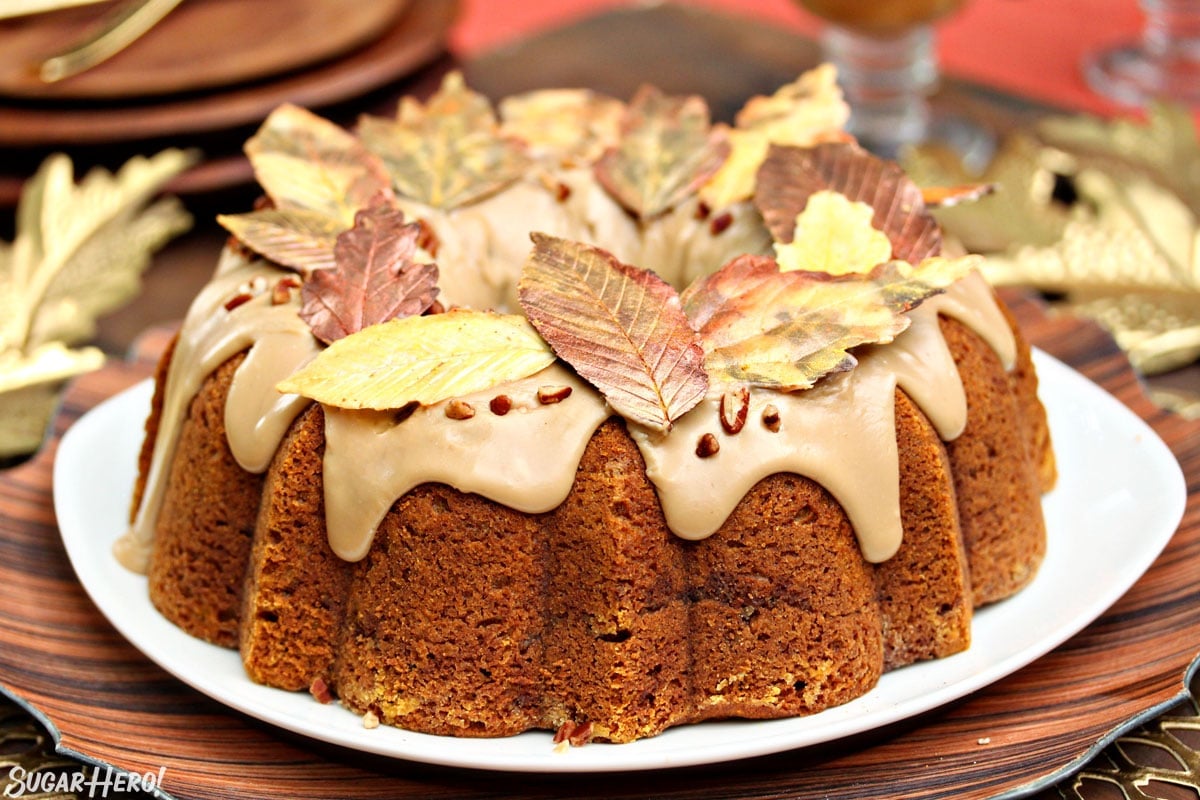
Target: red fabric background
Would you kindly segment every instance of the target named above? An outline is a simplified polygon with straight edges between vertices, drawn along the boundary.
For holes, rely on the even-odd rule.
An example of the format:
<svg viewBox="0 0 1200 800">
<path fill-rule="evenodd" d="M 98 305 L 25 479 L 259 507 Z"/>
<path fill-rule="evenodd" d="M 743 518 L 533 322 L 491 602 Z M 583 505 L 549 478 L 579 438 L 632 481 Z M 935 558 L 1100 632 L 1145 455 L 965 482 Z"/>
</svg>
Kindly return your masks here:
<svg viewBox="0 0 1200 800">
<path fill-rule="evenodd" d="M 1084 82 L 1080 66 L 1083 55 L 1100 47 L 1137 38 L 1144 20 L 1136 0 L 968 0 L 966 7 L 939 23 L 939 49 L 946 73 L 1034 99 L 1050 102 L 1064 107 L 1109 114 L 1123 109 L 1093 94 Z M 524 35 L 617 7 L 634 4 L 627 0 L 464 0 L 462 17 L 451 34 L 451 48 L 465 57 L 502 45 Z M 728 13 L 752 16 L 814 36 L 819 31 L 819 21 L 790 0 L 686 0 L 689 4 L 717 9 Z"/>
</svg>

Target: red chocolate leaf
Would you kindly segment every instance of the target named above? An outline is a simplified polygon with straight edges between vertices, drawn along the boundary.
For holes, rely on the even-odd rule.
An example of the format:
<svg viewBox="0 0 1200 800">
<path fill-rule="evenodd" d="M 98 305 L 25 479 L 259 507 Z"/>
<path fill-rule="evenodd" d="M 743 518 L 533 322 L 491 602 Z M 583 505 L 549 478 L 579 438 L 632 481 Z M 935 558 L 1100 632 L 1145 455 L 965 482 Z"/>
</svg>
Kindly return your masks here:
<svg viewBox="0 0 1200 800">
<path fill-rule="evenodd" d="M 437 294 L 438 271 L 435 264 L 413 262 L 422 228 L 416 223 L 405 224 L 403 214 L 382 201 L 356 213 L 354 227 L 338 236 L 334 248 L 335 268 L 316 270 L 303 285 L 300 315 L 320 340 L 330 343 L 369 326 L 397 318 L 421 314 L 432 305 Z"/>
<path fill-rule="evenodd" d="M 811 148 L 772 146 L 757 176 L 756 205 L 777 242 L 792 242 L 796 217 L 805 207 L 811 195 L 822 190 L 833 190 L 852 200 L 866 203 L 874 209 L 873 226 L 885 233 L 892 243 L 894 257 L 914 264 L 940 252 L 942 240 L 940 228 L 926 208 L 921 189 L 893 162 L 882 160 L 852 143 L 824 143 Z"/>
<path fill-rule="evenodd" d="M 591 246 L 535 233 L 533 251 L 526 263 L 518 286 L 519 300 L 528 319 L 559 356 L 601 392 L 612 407 L 629 420 L 657 430 L 668 430 L 673 422 L 704 398 L 708 383 L 698 337 L 684 315 L 675 290 L 651 272 L 622 263 L 607 252 Z"/>
<path fill-rule="evenodd" d="M 596 177 L 609 193 L 629 211 L 643 219 L 650 219 L 668 211 L 696 191 L 720 169 L 729 153 L 729 145 L 723 132 L 712 128 L 706 103 L 698 97 L 667 97 L 655 88 L 646 86 L 639 91 L 629 106 L 622 122 L 622 138 L 616 146 L 608 149 L 595 166 Z"/>
</svg>

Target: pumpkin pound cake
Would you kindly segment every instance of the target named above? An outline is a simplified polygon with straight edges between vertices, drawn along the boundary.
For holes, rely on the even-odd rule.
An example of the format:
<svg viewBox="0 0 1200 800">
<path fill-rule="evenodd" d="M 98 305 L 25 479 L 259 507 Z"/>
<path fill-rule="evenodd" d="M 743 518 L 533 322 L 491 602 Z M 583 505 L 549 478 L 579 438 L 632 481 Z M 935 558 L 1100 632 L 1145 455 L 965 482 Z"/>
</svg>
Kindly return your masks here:
<svg viewBox="0 0 1200 800">
<path fill-rule="evenodd" d="M 1010 596 L 1034 577 L 1046 546 L 1040 496 L 1054 484 L 1054 460 L 1029 350 L 971 256 L 947 256 L 930 205 L 955 191 L 926 192 L 843 133 L 848 113 L 830 67 L 818 68 L 769 96 L 751 98 L 732 124 L 712 124 L 704 101 L 643 89 L 626 103 L 583 91 L 539 91 L 491 104 L 452 74 L 428 101 L 404 100 L 394 119 L 364 117 L 351 133 L 292 105 L 277 109 L 245 147 L 265 196 L 252 212 L 219 217 L 232 238 L 158 369 L 128 533 L 114 547 L 122 564 L 147 574 L 154 607 L 190 635 L 239 651 L 251 680 L 336 701 L 367 719 L 431 734 L 496 738 L 544 728 L 571 742 L 630 742 L 681 724 L 719 718 L 775 718 L 816 713 L 869 692 L 884 671 L 968 648 L 974 608 Z"/>
</svg>

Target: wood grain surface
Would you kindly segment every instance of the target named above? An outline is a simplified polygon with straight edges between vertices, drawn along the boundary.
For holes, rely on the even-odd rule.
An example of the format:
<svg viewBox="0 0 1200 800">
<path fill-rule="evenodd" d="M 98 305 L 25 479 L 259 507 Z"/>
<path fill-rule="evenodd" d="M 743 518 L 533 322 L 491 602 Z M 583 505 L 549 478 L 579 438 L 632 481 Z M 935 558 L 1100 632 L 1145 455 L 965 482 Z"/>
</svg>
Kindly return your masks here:
<svg viewBox="0 0 1200 800">
<path fill-rule="evenodd" d="M 88 6 L 0 21 L 0 39 L 6 43 L 0 54 L 0 94 L 33 99 L 80 100 L 129 99 L 231 86 L 304 68 L 338 57 L 369 42 L 393 25 L 409 0 L 380 0 L 357 4 L 352 14 L 338 0 L 201 0 L 182 4 L 141 37 L 107 61 L 67 79 L 50 83 L 43 81 L 35 67 L 50 56 L 59 54 L 103 26 L 113 9 L 111 5 Z"/>
<path fill-rule="evenodd" d="M 257 123 L 279 104 L 289 102 L 314 109 L 374 90 L 403 76 L 442 52 L 447 31 L 458 10 L 458 0 L 411 0 L 392 25 L 373 40 L 341 57 L 305 70 L 286 73 L 258 82 L 243 83 L 211 91 L 170 95 L 157 102 L 76 103 L 56 105 L 0 102 L 0 147 L 18 148 L 81 145 L 103 145 L 168 136 L 187 136 Z"/>
<path fill-rule="evenodd" d="M 1106 742 L 1140 718 L 1164 710 L 1184 697 L 1186 675 L 1200 644 L 1200 425 L 1157 410 L 1144 396 L 1140 382 L 1110 339 L 1093 325 L 1046 314 L 1036 301 L 1008 294 L 1030 339 L 1106 388 L 1153 426 L 1179 459 L 1188 481 L 1189 499 L 1183 524 L 1160 558 L 1126 596 L 1079 635 L 1019 672 L 957 703 L 902 724 L 847 741 L 727 764 L 660 772 L 590 776 L 511 775 L 442 768 L 366 756 L 303 739 L 234 713 L 170 677 L 123 640 L 90 603 L 72 572 L 57 533 L 52 505 L 51 471 L 59 434 L 86 410 L 149 374 L 149 358 L 166 340 L 162 331 L 146 338 L 137 350 L 144 358 L 114 363 L 75 382 L 69 389 L 51 441 L 32 461 L 0 474 L 0 683 L 44 713 L 60 729 L 62 747 L 140 773 L 166 767 L 165 789 L 176 798 L 413 797 L 672 797 L 979 798 L 1030 794 L 1080 766 Z"/>
</svg>

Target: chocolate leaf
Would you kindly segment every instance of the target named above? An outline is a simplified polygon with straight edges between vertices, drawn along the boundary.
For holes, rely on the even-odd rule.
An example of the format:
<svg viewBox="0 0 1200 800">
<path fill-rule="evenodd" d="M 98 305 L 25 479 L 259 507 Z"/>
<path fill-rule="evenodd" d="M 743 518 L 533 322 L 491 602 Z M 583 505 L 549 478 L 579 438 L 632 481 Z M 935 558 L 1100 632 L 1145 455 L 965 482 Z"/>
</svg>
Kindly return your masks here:
<svg viewBox="0 0 1200 800">
<path fill-rule="evenodd" d="M 736 115 L 736 126 L 728 132 L 731 154 L 718 172 L 701 188 L 701 197 L 711 208 L 718 209 L 750 198 L 755 192 L 757 171 L 766 157 L 770 144 L 810 146 L 823 141 L 847 140 L 848 136 L 843 129 L 849 117 L 849 109 L 836 82 L 836 70 L 831 64 L 824 64 L 802 74 L 798 79 L 780 88 L 772 95 L 752 97 Z"/>
<path fill-rule="evenodd" d="M 938 186 L 934 187 L 926 186 L 921 188 L 922 198 L 927 208 L 949 208 L 960 204 L 973 202 L 992 194 L 996 191 L 996 183 L 972 183 L 949 186 Z"/>
<path fill-rule="evenodd" d="M 384 204 L 377 204 L 357 213 L 354 227 L 338 236 L 333 250 L 335 268 L 315 270 L 301 288 L 302 306 L 299 313 L 319 339 L 329 343 L 373 325 L 395 318 L 421 314 L 431 306 L 437 293 L 438 270 L 434 264 L 413 261 L 421 231 L 419 224 L 404 224 L 402 213 Z"/>
<path fill-rule="evenodd" d="M 772 259 L 756 256 L 742 256 L 689 287 L 681 297 L 685 311 L 699 331 L 707 369 L 713 381 L 769 387 L 786 392 L 810 387 L 826 373 L 852 368 L 855 362 L 848 350 L 861 344 L 889 342 L 910 324 L 904 313 L 961 277 L 978 263 L 974 256 L 961 259 L 930 258 L 916 267 L 897 261 L 882 263 L 869 273 L 835 276 L 819 272 L 782 271 Z"/>
<path fill-rule="evenodd" d="M 777 242 L 787 243 L 792 240 L 796 218 L 804 209 L 812 195 L 823 190 L 833 190 L 852 200 L 864 202 L 874 209 L 873 225 L 889 237 L 895 258 L 914 263 L 940 252 L 942 238 L 940 230 L 931 214 L 926 210 L 921 191 L 895 163 L 878 158 L 852 143 L 826 143 L 810 148 L 772 146 L 757 176 L 758 188 L 754 201 Z"/>
<path fill-rule="evenodd" d="M 801 270 L 823 272 L 835 275 L 867 272 L 891 258 L 892 246 L 887 236 L 872 226 L 873 209 L 864 203 L 849 200 L 843 195 L 826 189 L 812 195 L 805 208 L 797 217 L 792 242 L 785 244 L 775 243 L 776 257 L 782 271 Z"/>
<path fill-rule="evenodd" d="M 364 116 L 358 130 L 364 144 L 385 162 L 397 192 L 432 207 L 450 209 L 469 204 L 495 193 L 522 176 L 529 167 L 530 161 L 520 142 L 501 133 L 488 99 L 466 88 L 461 73 L 453 72 L 446 76 L 438 92 L 424 105 L 408 96 L 402 100 L 395 120 Z"/>
<path fill-rule="evenodd" d="M 729 146 L 722 131 L 711 128 L 707 105 L 698 97 L 670 98 L 654 88 L 646 86 L 639 91 L 625 112 L 620 143 L 606 151 L 595 166 L 596 177 L 609 193 L 628 210 L 642 219 L 651 219 L 669 210 L 695 192 L 719 169 L 729 153 Z"/>
<path fill-rule="evenodd" d="M 296 106 L 284 105 L 273 111 L 256 134 L 247 143 L 245 148 L 259 182 L 278 209 L 311 211 L 341 221 L 344 229 L 353 224 L 355 212 L 380 193 L 390 194 L 390 180 L 381 161 L 366 150 L 353 135 L 334 124 Z"/>
<path fill-rule="evenodd" d="M 508 97 L 500 101 L 499 108 L 503 132 L 524 142 L 536 153 L 556 156 L 563 164 L 593 163 L 610 146 L 618 140 L 621 120 L 624 113 L 624 104 L 612 98 L 583 89 L 545 89 Z"/>
<path fill-rule="evenodd" d="M 399 409 L 413 402 L 426 405 L 490 388 L 535 374 L 554 362 L 554 354 L 524 317 L 456 308 L 446 313 L 399 318 L 367 328 L 336 341 L 276 387 L 282 392 L 299 394 L 325 404 L 348 409 Z"/>
<path fill-rule="evenodd" d="M 518 286 L 519 300 L 528 318 L 557 354 L 602 393 L 611 406 L 626 418 L 656 430 L 668 430 L 672 423 L 704 397 L 708 385 L 698 338 L 684 315 L 675 290 L 651 272 L 624 264 L 608 253 L 592 246 L 535 233 L 533 251 L 526 263 Z"/>
<path fill-rule="evenodd" d="M 335 267 L 334 247 L 338 234 L 346 229 L 341 220 L 318 212 L 296 209 L 264 209 L 240 215 L 219 215 L 216 220 L 249 249 L 281 265 L 289 267 L 306 276 L 317 270 Z"/>
</svg>

